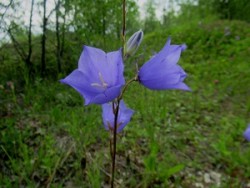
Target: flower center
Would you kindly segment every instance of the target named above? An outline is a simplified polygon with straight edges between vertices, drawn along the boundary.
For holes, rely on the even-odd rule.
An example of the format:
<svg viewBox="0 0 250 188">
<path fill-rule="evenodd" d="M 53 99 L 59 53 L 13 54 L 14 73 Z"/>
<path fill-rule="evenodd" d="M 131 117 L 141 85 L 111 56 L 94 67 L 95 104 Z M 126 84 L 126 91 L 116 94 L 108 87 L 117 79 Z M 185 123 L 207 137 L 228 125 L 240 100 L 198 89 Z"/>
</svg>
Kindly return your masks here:
<svg viewBox="0 0 250 188">
<path fill-rule="evenodd" d="M 103 89 L 107 89 L 108 85 L 104 80 L 102 74 L 99 72 L 98 74 L 100 82 L 101 83 L 91 83 L 91 86 Z"/>
</svg>

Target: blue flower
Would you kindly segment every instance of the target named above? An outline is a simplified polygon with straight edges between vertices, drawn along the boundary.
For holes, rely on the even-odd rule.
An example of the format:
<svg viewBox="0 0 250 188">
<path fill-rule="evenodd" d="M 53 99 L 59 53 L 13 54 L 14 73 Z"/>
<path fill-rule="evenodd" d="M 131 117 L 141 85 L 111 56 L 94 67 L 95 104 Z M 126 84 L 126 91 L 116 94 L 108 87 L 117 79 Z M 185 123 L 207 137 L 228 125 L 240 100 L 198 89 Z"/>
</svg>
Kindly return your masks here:
<svg viewBox="0 0 250 188">
<path fill-rule="evenodd" d="M 117 133 L 121 132 L 123 129 L 129 122 L 134 112 L 132 109 L 127 108 L 123 101 L 124 100 L 122 100 L 119 105 L 119 109 L 117 123 Z M 113 107 L 111 103 L 107 103 L 102 105 L 102 116 L 104 125 L 106 130 L 113 130 L 114 128 L 114 116 Z M 117 107 L 115 106 L 114 106 L 115 108 Z"/>
<path fill-rule="evenodd" d="M 248 141 L 250 141 L 250 123 L 247 128 L 243 134 L 244 138 Z"/>
<path fill-rule="evenodd" d="M 146 87 L 153 90 L 160 90 L 177 89 L 190 91 L 190 88 L 183 82 L 187 75 L 185 72 L 177 63 L 179 60 L 182 51 L 186 49 L 186 45 L 170 45 L 171 39 L 169 38 L 163 49 L 157 54 L 154 56 L 140 68 L 138 75 L 139 82 Z"/>
<path fill-rule="evenodd" d="M 64 79 L 60 80 L 62 83 L 70 85 L 72 87 L 82 95 L 85 99 L 85 105 L 93 104 L 103 104 L 113 100 L 120 95 L 121 89 L 125 83 L 123 75 L 123 69 L 124 69 L 121 50 L 116 51 L 112 52 L 106 53 L 100 49 L 88 46 L 84 46 L 84 49 L 80 57 L 78 64 L 78 69 L 75 70 L 69 75 Z"/>
</svg>

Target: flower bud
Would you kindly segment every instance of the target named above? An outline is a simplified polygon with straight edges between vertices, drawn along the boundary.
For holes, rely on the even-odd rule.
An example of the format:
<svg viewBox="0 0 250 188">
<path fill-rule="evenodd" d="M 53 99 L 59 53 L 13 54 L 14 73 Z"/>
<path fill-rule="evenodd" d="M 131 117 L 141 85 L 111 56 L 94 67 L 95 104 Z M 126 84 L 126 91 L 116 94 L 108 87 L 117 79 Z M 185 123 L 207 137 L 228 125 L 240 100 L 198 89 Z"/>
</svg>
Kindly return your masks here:
<svg viewBox="0 0 250 188">
<path fill-rule="evenodd" d="M 129 38 L 128 42 L 127 40 L 125 56 L 130 56 L 134 55 L 138 48 L 143 38 L 143 32 L 144 31 L 140 30 L 136 32 Z"/>
</svg>

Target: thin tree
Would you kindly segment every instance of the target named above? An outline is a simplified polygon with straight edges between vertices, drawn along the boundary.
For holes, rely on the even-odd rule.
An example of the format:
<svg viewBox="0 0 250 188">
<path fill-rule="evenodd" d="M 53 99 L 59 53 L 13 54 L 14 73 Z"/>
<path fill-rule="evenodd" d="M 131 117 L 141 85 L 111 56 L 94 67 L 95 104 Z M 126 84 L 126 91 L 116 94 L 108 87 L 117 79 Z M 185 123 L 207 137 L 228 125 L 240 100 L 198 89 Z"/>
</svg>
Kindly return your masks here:
<svg viewBox="0 0 250 188">
<path fill-rule="evenodd" d="M 27 70 L 28 70 L 29 78 L 33 77 L 34 71 L 33 65 L 31 61 L 32 49 L 32 25 L 33 15 L 34 1 L 36 0 L 32 0 L 31 3 L 31 7 L 29 20 L 28 33 L 27 35 L 28 39 L 28 51 L 19 43 L 13 31 L 19 26 L 12 20 L 10 24 L 7 24 L 7 23 L 3 21 L 3 17 L 2 16 L 1 25 L 6 29 L 4 29 L 7 33 L 8 34 L 17 53 L 20 57 L 25 63 Z M 8 6 L 8 8 L 12 5 L 13 1 L 12 0 Z"/>
<path fill-rule="evenodd" d="M 57 64 L 58 72 L 60 73 L 62 71 L 61 64 L 61 45 L 60 34 L 60 30 L 59 25 L 60 27 L 59 21 L 60 9 L 60 5 L 61 1 L 59 0 L 58 0 L 56 6 L 56 33 L 57 45 L 56 47 L 57 51 L 56 49 L 57 60 Z"/>
<path fill-rule="evenodd" d="M 44 0 L 43 3 L 43 19 L 42 32 L 41 47 L 41 76 L 43 77 L 45 76 L 46 64 L 45 60 L 46 56 L 45 46 L 46 42 L 46 37 L 47 23 L 46 10 L 46 6 L 47 0 Z"/>
<path fill-rule="evenodd" d="M 42 29 L 41 46 L 41 77 L 45 77 L 46 69 L 46 42 L 47 38 L 46 37 L 48 36 L 46 36 L 48 21 L 50 17 L 55 10 L 57 8 L 52 9 L 49 13 L 47 17 L 47 0 L 43 0 L 43 20 Z"/>
<path fill-rule="evenodd" d="M 56 47 L 57 65 L 58 71 L 59 73 L 62 72 L 62 60 L 64 52 L 65 40 L 66 21 L 66 17 L 70 9 L 69 1 L 67 0 L 57 0 L 57 2 L 55 2 L 56 6 L 55 11 L 56 9 L 56 38 L 57 42 Z M 62 23 L 61 24 L 59 20 L 60 18 L 62 19 Z"/>
<path fill-rule="evenodd" d="M 31 77 L 32 74 L 34 70 L 33 71 L 33 66 L 31 61 L 32 49 L 32 20 L 33 14 L 34 0 L 32 0 L 31 5 L 30 17 L 29 22 L 28 37 L 28 56 L 27 54 L 26 62 L 29 68 L 29 76 Z"/>
</svg>

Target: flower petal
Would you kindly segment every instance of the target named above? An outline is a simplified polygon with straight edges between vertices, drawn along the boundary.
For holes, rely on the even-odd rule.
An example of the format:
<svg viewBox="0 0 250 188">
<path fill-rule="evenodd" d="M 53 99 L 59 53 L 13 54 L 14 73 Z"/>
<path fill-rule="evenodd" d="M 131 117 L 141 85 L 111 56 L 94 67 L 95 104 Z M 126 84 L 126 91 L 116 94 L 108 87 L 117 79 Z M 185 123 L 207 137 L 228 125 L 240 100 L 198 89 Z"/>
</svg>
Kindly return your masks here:
<svg viewBox="0 0 250 188">
<path fill-rule="evenodd" d="M 121 132 L 124 128 L 129 122 L 134 112 L 134 111 L 126 107 L 126 106 L 123 101 L 120 101 L 118 116 L 117 123 L 118 125 L 117 129 L 117 133 Z M 102 115 L 103 123 L 105 127 L 106 131 L 107 130 L 113 129 L 114 125 L 114 118 L 113 107 L 111 103 L 107 103 L 102 105 Z"/>
<path fill-rule="evenodd" d="M 162 50 L 156 55 L 153 57 L 141 67 L 138 73 L 138 77 L 141 84 L 150 89 L 154 90 L 177 89 L 186 90 L 190 90 L 187 86 L 187 85 L 183 83 L 183 81 L 186 77 L 186 73 L 185 72 L 177 63 L 179 60 L 181 53 L 181 51 L 185 50 L 186 46 L 187 45 L 170 45 L 171 40 L 169 38 L 166 44 Z"/>
<path fill-rule="evenodd" d="M 167 77 L 171 78 L 168 80 L 165 78 L 154 80 L 152 80 L 142 81 L 142 84 L 146 87 L 152 90 L 162 90 L 177 89 L 189 91 L 191 91 L 189 87 L 187 85 L 180 81 L 182 79 L 181 77 L 177 75 L 174 77 L 170 75 Z M 177 79 L 179 79 L 179 82 L 176 82 Z M 172 83 L 169 82 L 173 81 L 172 82 Z"/>
<path fill-rule="evenodd" d="M 85 104 L 86 105 L 94 103 L 95 104 L 103 104 L 109 102 L 113 100 L 120 95 L 121 90 L 123 85 L 118 85 L 107 89 L 102 93 L 97 94 L 97 95 L 90 100 L 89 103 Z"/>
<path fill-rule="evenodd" d="M 243 134 L 244 138 L 248 141 L 250 141 L 250 123 L 247 128 Z"/>
<path fill-rule="evenodd" d="M 118 133 L 122 131 L 127 124 L 128 124 L 131 118 L 134 113 L 134 111 L 133 110 L 126 107 L 124 102 L 122 100 L 120 103 L 120 110 L 118 116 L 120 117 L 118 118 L 120 126 L 117 129 L 117 131 Z"/>
<path fill-rule="evenodd" d="M 100 70 L 104 68 L 105 70 L 105 65 L 107 61 L 106 58 L 106 54 L 103 50 L 96 48 L 88 46 L 84 46 L 84 48 L 79 60 L 78 65 L 78 69 L 85 73 L 85 71 L 96 70 L 100 69 Z"/>
<path fill-rule="evenodd" d="M 88 79 L 82 72 L 78 70 L 74 70 L 72 73 L 65 78 L 60 80 L 60 82 L 65 84 L 69 85 L 79 92 L 85 99 L 85 105 L 89 103 L 92 98 L 92 96 L 96 95 L 100 92 L 97 89 L 91 86 L 90 85 Z"/>
<path fill-rule="evenodd" d="M 153 80 L 155 79 L 164 77 L 176 74 L 186 74 L 182 68 L 178 65 L 174 64 L 170 64 L 167 62 L 163 62 L 159 65 L 160 64 L 155 64 L 149 69 L 145 68 L 144 66 L 139 70 L 139 74 L 140 80 Z M 168 79 L 170 78 L 165 78 Z"/>
<path fill-rule="evenodd" d="M 114 117 L 112 104 L 110 103 L 106 103 L 102 105 L 102 117 L 104 126 L 106 130 L 109 130 L 110 127 L 109 126 L 113 125 Z"/>
<path fill-rule="evenodd" d="M 107 82 L 111 83 L 111 85 L 121 84 L 125 84 L 125 80 L 123 76 L 124 67 L 123 63 L 122 54 L 121 48 L 120 50 L 112 52 L 107 53 L 107 66 L 110 66 L 108 70 L 110 71 L 104 73 L 104 76 L 108 78 L 107 81 Z M 104 68 L 103 70 L 105 70 Z"/>
<path fill-rule="evenodd" d="M 160 52 L 153 57 L 147 62 L 143 65 L 140 71 L 143 71 L 147 70 L 149 74 L 150 72 L 153 73 L 149 70 L 153 70 L 155 67 L 164 66 L 164 65 L 161 65 L 165 63 L 166 64 L 165 66 L 171 67 L 172 66 L 176 64 L 179 60 L 182 49 L 182 47 L 180 46 L 174 45 L 174 47 L 171 47 L 165 48 L 165 51 L 161 50 L 161 52 Z M 166 67 L 165 71 L 169 70 Z M 143 70 L 144 69 L 146 70 Z"/>
</svg>

